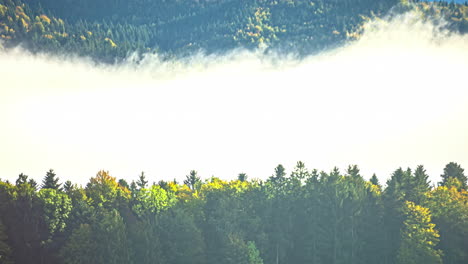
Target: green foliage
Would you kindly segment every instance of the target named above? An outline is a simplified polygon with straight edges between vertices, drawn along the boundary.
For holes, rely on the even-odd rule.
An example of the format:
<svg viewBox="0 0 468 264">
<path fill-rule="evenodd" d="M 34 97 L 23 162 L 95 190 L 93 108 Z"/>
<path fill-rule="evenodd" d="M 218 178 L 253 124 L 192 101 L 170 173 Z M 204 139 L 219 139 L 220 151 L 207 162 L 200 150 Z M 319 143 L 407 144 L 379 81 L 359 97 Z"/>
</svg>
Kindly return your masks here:
<svg viewBox="0 0 468 264">
<path fill-rule="evenodd" d="M 0 255 L 2 263 L 50 263 L 54 264 L 105 263 L 179 264 L 183 263 L 206 264 L 224 263 L 247 264 L 280 263 L 341 263 L 360 264 L 389 263 L 466 263 L 468 259 L 466 248 L 468 241 L 468 194 L 464 189 L 458 188 L 456 177 L 449 177 L 454 183 L 431 190 L 424 167 L 418 166 L 415 171 L 396 169 L 383 192 L 375 178 L 372 182 L 365 181 L 357 165 L 349 166 L 344 174 L 336 168 L 329 172 L 308 170 L 303 162 L 298 162 L 290 174 L 280 165 L 276 167 L 274 173 L 267 181 L 239 179 L 228 181 L 213 177 L 202 183 L 194 170 L 187 179 L 194 189 L 172 182 L 165 182 L 145 188 L 125 188 L 123 180 L 118 182 L 105 171 L 101 171 L 89 181 L 85 189 L 71 183 L 66 184 L 65 192 L 50 188 L 34 189 L 23 174 L 15 185 L 0 181 Z"/>
<path fill-rule="evenodd" d="M 129 190 L 119 185 L 114 177 L 110 176 L 109 172 L 103 171 L 99 171 L 95 177 L 91 178 L 89 182 L 86 186 L 86 194 L 92 201 L 93 205 L 98 206 L 103 206 L 109 208 L 113 208 L 117 206 L 121 201 L 129 198 Z"/>
<path fill-rule="evenodd" d="M 44 219 L 48 227 L 51 236 L 57 232 L 63 232 L 65 229 L 67 220 L 70 214 L 72 207 L 71 199 L 66 194 L 59 192 L 56 189 L 44 188 L 38 192 L 38 198 L 42 203 L 42 207 L 44 211 Z"/>
<path fill-rule="evenodd" d="M 427 194 L 427 198 L 424 205 L 430 209 L 433 217 L 433 221 L 440 233 L 441 237 L 438 248 L 442 250 L 444 263 L 452 263 L 456 264 L 467 263 L 468 259 L 468 251 L 465 249 L 468 244 L 468 194 L 465 190 L 458 191 L 457 187 L 451 187 L 441 186 L 432 191 Z"/>
<path fill-rule="evenodd" d="M 155 215 L 160 212 L 167 209 L 172 206 L 175 202 L 175 198 L 172 193 L 168 193 L 168 192 L 157 185 L 153 185 L 148 189 L 142 189 L 137 192 L 133 202 L 133 206 L 132 207 L 133 211 L 137 216 L 141 217 L 149 215 Z"/>
<path fill-rule="evenodd" d="M 162 246 L 162 253 L 167 264 L 168 263 L 185 263 L 202 264 L 206 263 L 205 250 L 205 243 L 201 231 L 197 226 L 195 222 L 194 216 L 187 212 L 185 209 L 175 208 L 161 214 L 159 219 L 160 223 L 160 239 L 163 241 Z"/>
<path fill-rule="evenodd" d="M 61 255 L 65 264 L 77 264 L 81 263 L 96 264 L 102 263 L 119 264 L 127 264 L 130 260 L 129 247 L 127 239 L 126 228 L 122 218 L 116 210 L 109 211 L 100 211 L 92 220 L 91 224 L 82 224 L 78 229 L 74 230 L 68 241 L 62 250 Z"/>
<path fill-rule="evenodd" d="M 397 257 L 397 264 L 417 264 L 421 263 L 438 264 L 442 264 L 441 251 L 436 249 L 437 244 L 439 241 L 439 236 L 438 232 L 435 228 L 435 224 L 431 223 L 431 217 L 429 209 L 415 204 L 412 202 L 406 201 L 403 210 L 403 212 L 406 218 L 404 222 L 404 226 L 401 232 L 402 239 L 399 251 Z"/>
</svg>

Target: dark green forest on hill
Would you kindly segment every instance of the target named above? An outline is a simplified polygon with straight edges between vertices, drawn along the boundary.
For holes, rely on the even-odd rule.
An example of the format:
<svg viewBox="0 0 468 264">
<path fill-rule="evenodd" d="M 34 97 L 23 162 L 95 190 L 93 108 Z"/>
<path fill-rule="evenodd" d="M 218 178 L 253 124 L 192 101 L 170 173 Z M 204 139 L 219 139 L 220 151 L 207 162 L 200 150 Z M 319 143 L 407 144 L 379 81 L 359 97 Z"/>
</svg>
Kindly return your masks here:
<svg viewBox="0 0 468 264">
<path fill-rule="evenodd" d="M 201 52 L 208 54 L 219 53 L 238 48 L 249 49 L 263 49 L 302 55 L 312 54 L 341 45 L 346 41 L 358 38 L 363 23 L 370 18 L 385 16 L 391 10 L 406 10 L 409 2 L 401 3 L 397 0 L 349 0 L 345 1 L 313 0 L 254 0 L 250 1 L 232 0 L 93 0 L 42 0 L 38 1 L 22 0 L 0 0 L 0 38 L 6 48 L 21 45 L 32 52 L 49 52 L 63 54 L 73 54 L 90 57 L 100 61 L 111 62 L 119 61 L 133 53 L 156 53 L 169 56 L 178 56 Z M 450 22 L 450 30 L 468 32 L 468 6 L 444 2 L 438 3 L 421 2 L 414 5 L 416 9 L 432 18 L 443 18 Z"/>
<path fill-rule="evenodd" d="M 68 181 L 63 183 L 52 169 L 47 171 L 41 184 L 20 173 L 15 183 L 0 180 L 0 264 L 79 264 L 156 263 L 167 264 L 196 263 L 203 264 L 245 264 L 312 263 L 335 264 L 342 263 L 397 264 L 416 263 L 435 264 L 440 263 L 461 264 L 468 263 L 468 204 L 467 179 L 463 168 L 457 163 L 447 163 L 437 187 L 428 181 L 428 176 L 423 166 L 413 169 L 396 169 L 383 187 L 374 174 L 368 181 L 363 178 L 357 166 L 351 166 L 343 173 L 336 168 L 327 173 L 307 169 L 304 163 L 299 162 L 289 174 L 281 164 L 266 181 L 251 179 L 244 173 L 239 174 L 237 180 L 227 181 L 214 177 L 202 180 L 196 171 L 190 171 L 183 183 L 162 181 L 150 184 L 143 172 L 136 181 L 129 183 L 122 179 L 118 180 L 105 171 L 99 171 L 83 188 Z"/>
</svg>

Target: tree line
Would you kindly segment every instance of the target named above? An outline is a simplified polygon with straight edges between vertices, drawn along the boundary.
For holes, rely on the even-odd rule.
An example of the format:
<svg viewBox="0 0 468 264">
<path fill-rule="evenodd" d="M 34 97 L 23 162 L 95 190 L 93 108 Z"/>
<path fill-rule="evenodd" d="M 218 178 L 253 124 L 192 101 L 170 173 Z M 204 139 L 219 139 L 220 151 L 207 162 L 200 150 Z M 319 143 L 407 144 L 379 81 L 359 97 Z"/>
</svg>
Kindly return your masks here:
<svg viewBox="0 0 468 264">
<path fill-rule="evenodd" d="M 196 171 L 190 171 L 183 183 L 162 181 L 150 183 L 143 172 L 137 180 L 129 183 L 123 179 L 118 180 L 105 171 L 100 171 L 83 187 L 66 180 L 62 185 L 54 170 L 49 170 L 40 184 L 21 173 L 15 183 L 0 180 L 0 263 L 8 264 L 51 263 L 77 264 L 158 263 L 170 264 L 191 263 L 263 264 L 296 263 L 322 263 L 326 264 L 351 263 L 433 263 L 460 264 L 468 262 L 468 204 L 467 177 L 459 164 L 451 162 L 444 169 L 437 187 L 430 184 L 424 167 L 395 170 L 383 188 L 375 174 L 368 181 L 363 178 L 357 166 L 351 166 L 343 173 L 336 168 L 328 172 L 307 169 L 304 163 L 299 162 L 289 174 L 281 164 L 267 180 L 250 179 L 245 173 L 239 174 L 237 180 L 227 181 L 214 177 L 202 180 Z"/>
</svg>

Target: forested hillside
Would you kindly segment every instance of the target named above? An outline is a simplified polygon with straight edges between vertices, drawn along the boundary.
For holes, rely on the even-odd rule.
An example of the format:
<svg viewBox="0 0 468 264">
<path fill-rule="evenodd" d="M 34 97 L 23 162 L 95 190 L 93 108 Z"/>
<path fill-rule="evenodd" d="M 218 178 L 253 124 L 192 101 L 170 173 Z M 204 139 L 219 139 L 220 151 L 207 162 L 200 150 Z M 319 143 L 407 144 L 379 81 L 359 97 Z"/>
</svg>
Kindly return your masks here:
<svg viewBox="0 0 468 264">
<path fill-rule="evenodd" d="M 0 0 L 0 36 L 5 47 L 13 47 L 20 44 L 34 52 L 49 52 L 81 55 L 108 62 L 118 61 L 132 53 L 156 52 L 162 55 L 186 55 L 195 52 L 218 53 L 237 48 L 253 49 L 266 47 L 270 50 L 306 55 L 337 46 L 348 40 L 359 37 L 360 28 L 368 18 L 385 16 L 393 7 L 400 5 L 398 13 L 404 9 L 399 0 L 358 0 L 336 1 L 314 0 L 255 0 L 251 1 L 231 0 L 128 0 L 85 0 L 69 1 L 41 0 L 37 1 L 25 0 Z M 420 3 L 417 8 L 431 17 L 442 17 L 449 21 L 451 29 L 463 32 L 468 32 L 468 7 L 463 5 L 443 3 Z"/>
<path fill-rule="evenodd" d="M 0 181 L 0 263 L 5 264 L 22 264 L 63 263 L 67 264 L 164 263 L 236 264 L 313 263 L 333 264 L 342 263 L 384 263 L 441 263 L 462 264 L 468 262 L 468 207 L 467 178 L 459 164 L 450 162 L 444 169 L 438 187 L 431 184 L 423 166 L 418 166 L 415 170 L 398 168 L 391 176 L 384 189 L 374 174 L 368 182 L 361 175 L 357 166 L 350 166 L 344 174 L 335 168 L 330 173 L 308 170 L 302 161 L 289 174 L 281 164 L 276 167 L 271 177 L 264 181 L 251 179 L 244 173 L 239 174 L 237 180 L 227 182 L 214 176 L 203 181 L 196 171 L 191 171 L 183 183 L 161 181 L 150 184 L 143 172 L 136 182 L 127 183 L 124 179 L 117 180 L 107 172 L 101 171 L 91 178 L 84 188 L 67 181 L 63 184 L 52 169 L 47 172 L 41 184 L 21 173 L 15 183 Z"/>
</svg>

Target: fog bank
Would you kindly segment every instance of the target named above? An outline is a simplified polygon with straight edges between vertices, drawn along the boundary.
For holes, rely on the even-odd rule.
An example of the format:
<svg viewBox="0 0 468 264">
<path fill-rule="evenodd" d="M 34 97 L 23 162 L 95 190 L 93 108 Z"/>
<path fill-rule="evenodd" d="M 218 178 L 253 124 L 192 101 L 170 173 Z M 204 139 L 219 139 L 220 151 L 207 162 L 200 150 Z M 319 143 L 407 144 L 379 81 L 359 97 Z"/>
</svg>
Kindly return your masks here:
<svg viewBox="0 0 468 264">
<path fill-rule="evenodd" d="M 389 21 L 371 21 L 359 40 L 337 49 L 301 60 L 290 59 L 286 56 L 263 55 L 259 52 L 235 51 L 222 56 L 195 55 L 187 59 L 163 61 L 155 55 L 148 55 L 138 64 L 130 58 L 127 63 L 113 66 L 96 65 L 85 59 L 31 54 L 21 49 L 0 51 L 0 178 L 14 180 L 21 171 L 40 182 L 49 168 L 53 168 L 61 179 L 84 183 L 100 169 L 108 170 L 117 178 L 135 179 L 140 171 L 145 171 L 151 181 L 181 179 L 193 168 L 204 178 L 215 176 L 230 180 L 245 171 L 251 178 L 267 178 L 280 162 L 290 171 L 298 160 L 304 161 L 307 167 L 329 171 L 334 165 L 344 170 L 348 164 L 358 164 L 367 179 L 375 171 L 383 183 L 397 167 L 425 165 L 433 181 L 437 181 L 445 164 L 453 160 L 468 168 L 468 91 L 466 83 L 468 68 L 468 37 L 444 32 L 431 24 L 419 21 L 416 14 L 408 14 Z"/>
</svg>

